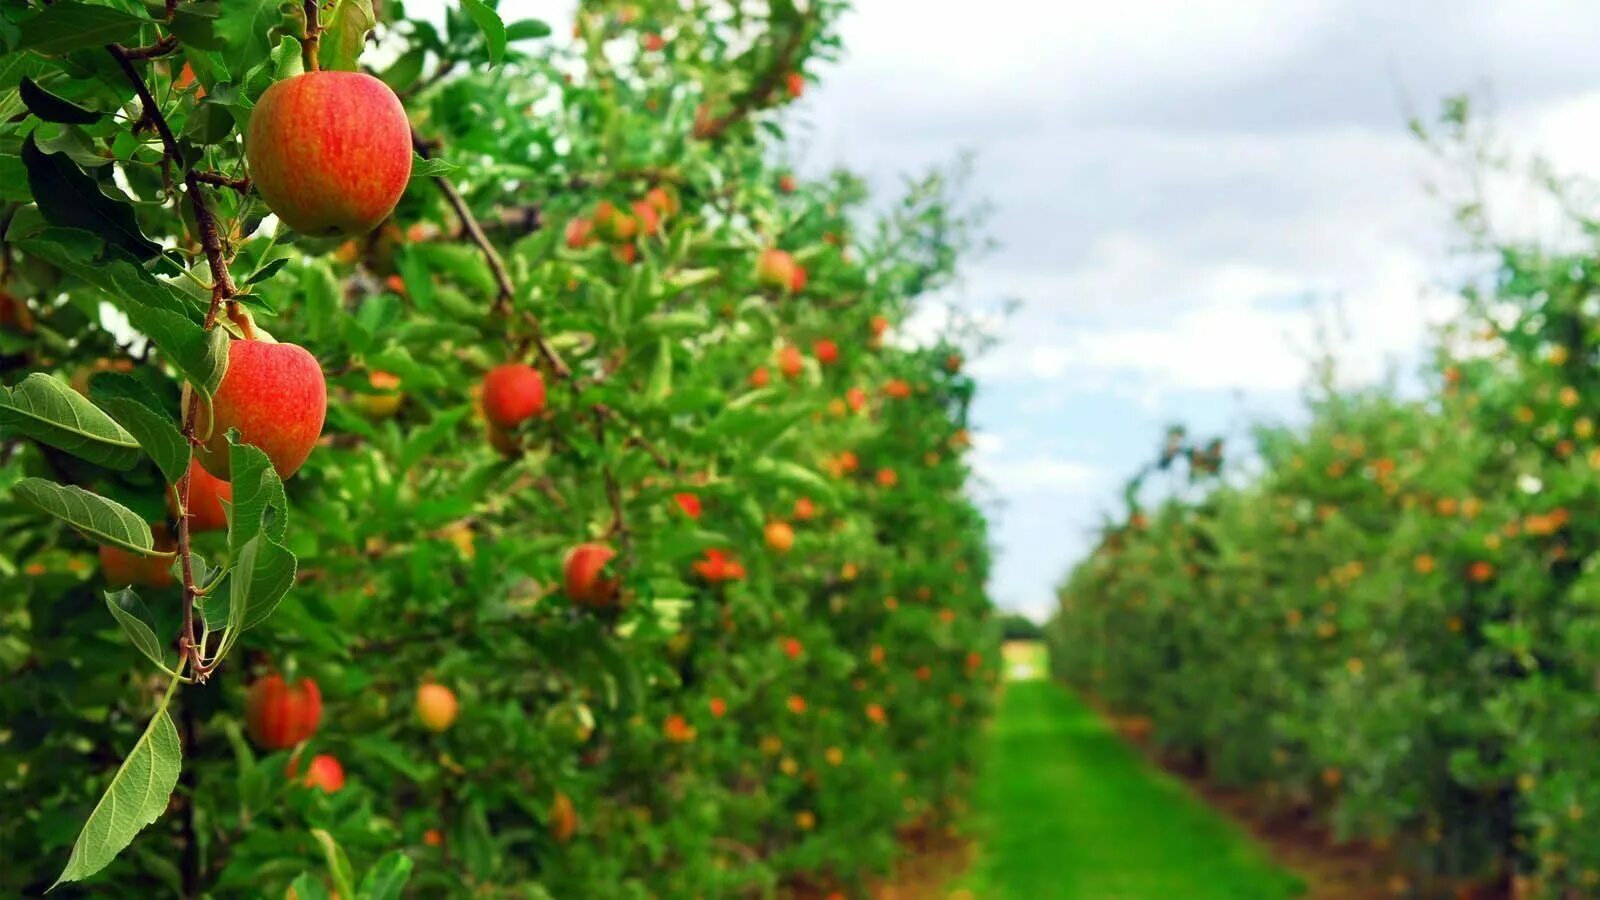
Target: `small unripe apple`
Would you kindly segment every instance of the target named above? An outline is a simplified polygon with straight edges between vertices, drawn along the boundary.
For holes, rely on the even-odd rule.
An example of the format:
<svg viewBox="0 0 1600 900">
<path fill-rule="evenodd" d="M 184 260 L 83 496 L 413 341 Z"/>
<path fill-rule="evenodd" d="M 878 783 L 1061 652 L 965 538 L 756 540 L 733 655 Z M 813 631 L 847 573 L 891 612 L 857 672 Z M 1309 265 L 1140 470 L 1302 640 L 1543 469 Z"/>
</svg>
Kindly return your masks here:
<svg viewBox="0 0 1600 900">
<path fill-rule="evenodd" d="M 789 290 L 800 267 L 788 252 L 776 249 L 766 249 L 759 255 L 756 267 L 756 280 L 764 287 L 780 290 Z"/>
<path fill-rule="evenodd" d="M 952 353 L 947 356 L 945 363 L 946 370 L 953 375 L 960 371 L 963 364 L 963 358 L 961 354 L 957 353 Z"/>
<path fill-rule="evenodd" d="M 385 419 L 395 415 L 404 401 L 405 395 L 397 390 L 401 382 L 399 377 L 387 372 L 375 370 L 368 373 L 368 383 L 379 393 L 359 393 L 354 396 L 353 403 L 364 416 L 371 419 Z"/>
<path fill-rule="evenodd" d="M 137 587 L 164 588 L 174 584 L 172 557 L 153 557 L 136 554 L 110 545 L 101 545 L 98 550 L 102 573 L 108 585 L 114 587 L 132 586 Z M 151 525 L 155 549 L 169 553 L 175 551 L 176 545 L 163 524 Z"/>
<path fill-rule="evenodd" d="M 312 678 L 304 678 L 293 684 L 286 682 L 279 674 L 271 674 L 252 683 L 247 691 L 245 712 L 247 731 L 257 745 L 266 750 L 288 749 L 308 739 L 319 727 L 322 709 L 322 701 L 319 688 Z"/>
<path fill-rule="evenodd" d="M 416 695 L 416 711 L 418 719 L 425 728 L 436 733 L 442 733 L 452 725 L 458 713 L 459 705 L 456 696 L 448 687 L 435 683 L 424 683 L 418 687 Z"/>
<path fill-rule="evenodd" d="M 232 483 L 214 477 L 192 458 L 189 469 L 189 530 L 193 532 L 227 529 L 228 524 L 223 501 L 232 504 Z M 173 515 L 177 515 L 177 489 L 174 485 L 169 491 L 168 505 Z"/>
<path fill-rule="evenodd" d="M 795 539 L 795 534 L 792 527 L 784 522 L 775 521 L 765 525 L 764 536 L 766 544 L 771 550 L 781 554 L 787 553 L 792 549 Z"/>
<path fill-rule="evenodd" d="M 818 339 L 813 346 L 813 354 L 821 365 L 830 365 L 838 361 L 839 355 L 838 345 L 834 341 L 827 339 Z"/>
<path fill-rule="evenodd" d="M 779 350 L 777 365 L 784 376 L 792 381 L 802 373 L 804 364 L 803 356 L 797 348 L 791 345 L 787 345 Z"/>
<path fill-rule="evenodd" d="M 209 408 L 201 402 L 196 422 L 197 434 L 210 434 L 204 445 L 196 449 L 196 458 L 210 474 L 229 481 L 231 469 L 227 431 L 237 429 L 242 443 L 255 445 L 266 454 L 280 478 L 288 479 L 305 462 L 320 436 L 326 413 L 327 396 L 324 376 L 314 356 L 299 345 L 252 340 L 235 340 L 229 344 L 229 366 Z"/>
<path fill-rule="evenodd" d="M 485 416 L 494 425 L 504 429 L 512 428 L 543 410 L 545 402 L 545 386 L 541 374 L 530 365 L 519 363 L 508 363 L 494 368 L 485 376 L 482 399 Z"/>
<path fill-rule="evenodd" d="M 408 117 L 398 97 L 384 82 L 366 73 L 315 70 L 271 84 L 255 103 L 244 139 L 252 183 L 273 212 L 291 228 L 309 235 L 363 234 L 378 226 L 393 210 L 405 190 L 411 171 L 413 151 Z"/>
<path fill-rule="evenodd" d="M 578 605 L 597 607 L 609 606 L 615 598 L 619 584 L 617 579 L 603 577 L 606 566 L 616 555 L 615 550 L 605 543 L 585 543 L 572 548 L 566 556 L 563 566 L 565 592 L 569 600 Z"/>
<path fill-rule="evenodd" d="M 346 777 L 341 763 L 330 754 L 318 754 L 311 759 L 301 783 L 307 787 L 320 789 L 327 793 L 335 793 L 344 788 Z M 286 776 L 292 779 L 297 776 L 298 758 L 291 758 L 286 767 Z"/>
</svg>

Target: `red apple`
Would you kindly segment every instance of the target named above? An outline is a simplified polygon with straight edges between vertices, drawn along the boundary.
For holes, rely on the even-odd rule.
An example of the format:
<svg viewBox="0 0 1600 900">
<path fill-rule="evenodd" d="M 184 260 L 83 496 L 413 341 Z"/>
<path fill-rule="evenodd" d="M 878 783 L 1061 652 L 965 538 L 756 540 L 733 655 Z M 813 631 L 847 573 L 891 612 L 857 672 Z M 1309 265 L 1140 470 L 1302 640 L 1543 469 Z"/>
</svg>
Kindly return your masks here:
<svg viewBox="0 0 1600 900">
<path fill-rule="evenodd" d="M 543 410 L 545 403 L 545 386 L 541 374 L 530 365 L 519 363 L 507 363 L 493 369 L 485 376 L 482 399 L 484 414 L 492 424 L 503 429 L 512 428 Z"/>
<path fill-rule="evenodd" d="M 322 707 L 320 691 L 315 681 L 307 677 L 291 685 L 279 675 L 274 674 L 260 679 L 250 685 L 246 699 L 246 724 L 249 735 L 256 744 L 266 750 L 286 749 L 301 743 L 315 733 L 320 722 Z"/>
<path fill-rule="evenodd" d="M 615 557 L 615 550 L 604 543 L 585 543 L 571 549 L 564 560 L 564 588 L 567 596 L 574 604 L 597 607 L 609 606 L 617 594 L 618 582 L 615 578 L 608 579 L 603 577 L 606 565 Z"/>
<path fill-rule="evenodd" d="M 777 360 L 777 366 L 785 377 L 792 380 L 798 377 L 803 370 L 804 363 L 803 356 L 797 348 L 791 345 L 787 345 L 780 349 Z"/>
<path fill-rule="evenodd" d="M 189 493 L 189 527 L 191 532 L 227 529 L 228 524 L 223 501 L 232 504 L 232 488 L 230 482 L 212 476 L 195 459 L 191 459 L 189 471 L 190 484 Z M 175 517 L 177 514 L 176 491 L 175 486 L 169 497 L 169 507 Z"/>
<path fill-rule="evenodd" d="M 459 704 L 455 695 L 448 687 L 435 683 L 425 683 L 419 686 L 416 696 L 416 711 L 418 719 L 428 730 L 438 733 L 445 731 L 453 724 L 458 712 Z"/>
<path fill-rule="evenodd" d="M 114 587 L 134 586 L 139 587 L 164 588 L 174 584 L 171 557 L 153 557 L 136 554 L 118 547 L 101 545 L 98 550 L 103 575 L 108 585 Z M 169 553 L 175 551 L 176 545 L 164 525 L 156 524 L 151 527 L 155 549 Z"/>
<path fill-rule="evenodd" d="M 789 72 L 785 78 L 786 88 L 791 99 L 798 99 L 803 95 L 806 83 L 803 75 L 798 72 Z"/>
<path fill-rule="evenodd" d="M 574 250 L 585 249 L 594 243 L 593 225 L 589 219 L 581 216 L 571 219 L 568 223 L 565 234 L 565 240 L 568 248 Z"/>
<path fill-rule="evenodd" d="M 759 367 L 751 373 L 748 380 L 751 386 L 758 389 L 766 387 L 770 382 L 770 375 L 769 370 L 765 367 Z"/>
<path fill-rule="evenodd" d="M 336 758 L 328 754 L 318 754 L 312 758 L 302 781 L 306 787 L 317 788 L 331 794 L 341 790 L 345 783 L 345 774 L 342 766 Z M 298 775 L 298 757 L 290 759 L 286 767 L 286 776 L 292 779 Z"/>
<path fill-rule="evenodd" d="M 639 234 L 646 237 L 652 237 L 660 232 L 661 224 L 661 218 L 655 207 L 643 200 L 633 202 L 634 217 L 637 221 Z"/>
<path fill-rule="evenodd" d="M 821 365 L 830 365 L 838 361 L 839 355 L 839 350 L 837 345 L 834 341 L 826 339 L 820 339 L 813 344 L 813 354 Z"/>
<path fill-rule="evenodd" d="M 258 98 L 249 120 L 245 141 L 251 180 L 269 208 L 292 229 L 311 235 L 361 234 L 374 230 L 393 210 L 405 190 L 411 171 L 413 150 L 408 116 L 394 92 L 379 79 L 361 72 L 312 71 L 274 83 Z"/>
<path fill-rule="evenodd" d="M 242 443 L 255 445 L 266 454 L 280 478 L 288 478 L 304 464 L 320 436 L 326 413 L 326 383 L 316 359 L 299 345 L 251 340 L 230 342 L 228 368 L 208 410 L 202 402 L 196 424 L 197 434 L 210 434 L 204 445 L 196 449 L 196 457 L 208 473 L 228 481 L 231 473 L 227 432 L 237 428 Z"/>
</svg>

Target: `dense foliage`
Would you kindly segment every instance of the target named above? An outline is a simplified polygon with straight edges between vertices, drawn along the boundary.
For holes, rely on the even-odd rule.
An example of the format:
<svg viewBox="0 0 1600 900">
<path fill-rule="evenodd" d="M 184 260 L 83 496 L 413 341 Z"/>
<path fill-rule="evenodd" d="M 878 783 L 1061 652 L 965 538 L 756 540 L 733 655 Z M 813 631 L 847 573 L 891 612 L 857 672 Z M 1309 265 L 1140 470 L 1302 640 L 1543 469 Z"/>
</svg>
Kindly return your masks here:
<svg viewBox="0 0 1600 900">
<path fill-rule="evenodd" d="M 960 333 L 911 345 L 894 337 L 921 298 L 947 284 L 971 225 L 937 172 L 876 208 L 849 174 L 801 182 L 786 169 L 782 111 L 837 49 L 838 1 L 584 3 L 570 40 L 533 21 L 505 22 L 483 0 L 462 0 L 439 29 L 389 2 L 37 0 L 0 9 L 0 614 L 0 893 L 114 896 L 298 896 L 691 897 L 756 895 L 786 883 L 847 895 L 890 863 L 905 832 L 944 828 L 961 803 L 996 667 L 983 520 L 966 497 L 965 420 L 974 385 L 961 371 Z M 392 159 L 350 160 L 306 109 L 245 134 L 264 91 L 303 72 L 373 68 L 404 105 L 417 155 L 398 207 L 371 233 L 350 233 L 351 210 L 284 216 L 339 235 L 294 233 L 267 206 L 297 190 L 362 200 Z M 267 336 L 308 349 L 327 381 L 327 422 L 302 468 L 249 445 L 247 428 L 299 427 L 309 403 L 228 380 L 244 345 Z M 231 502 L 215 501 L 217 460 L 231 462 Z"/>
<path fill-rule="evenodd" d="M 1060 587 L 1060 611 L 1049 626 L 1058 673 L 1118 709 L 1150 717 L 1158 744 L 1228 783 L 1258 786 L 1283 809 L 1324 816 L 1342 834 L 1393 847 L 1404 870 L 1394 881 L 1397 892 L 1432 896 L 1466 880 L 1517 882 L 1517 896 L 1592 897 L 1600 893 L 1600 514 L 1600 442 L 1595 433 L 1600 387 L 1600 274 L 1592 247 L 1561 253 L 1490 239 L 1478 203 L 1461 211 L 1498 264 L 1494 278 L 1463 295 L 1463 315 L 1444 331 L 1424 391 L 1336 390 L 1327 377 L 1311 399 L 1307 426 L 1262 428 L 1243 474 L 1230 478 L 1175 430 L 1158 464 L 1194 480 L 1150 510 L 1133 503 Z M 1461 106 L 1451 106 L 1441 144 L 1474 143 Z"/>
</svg>

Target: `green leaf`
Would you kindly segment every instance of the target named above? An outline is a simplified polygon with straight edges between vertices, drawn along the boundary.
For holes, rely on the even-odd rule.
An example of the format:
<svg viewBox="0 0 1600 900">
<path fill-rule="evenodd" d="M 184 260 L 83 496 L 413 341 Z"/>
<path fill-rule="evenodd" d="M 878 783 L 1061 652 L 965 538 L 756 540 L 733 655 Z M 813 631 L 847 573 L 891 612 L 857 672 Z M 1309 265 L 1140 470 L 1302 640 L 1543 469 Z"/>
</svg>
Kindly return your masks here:
<svg viewBox="0 0 1600 900">
<path fill-rule="evenodd" d="M 91 396 L 135 438 L 146 453 L 154 460 L 168 484 L 176 484 L 190 467 L 191 449 L 173 418 L 162 410 L 160 402 L 141 384 L 130 376 L 112 373 L 99 376 L 91 382 Z"/>
<path fill-rule="evenodd" d="M 297 561 L 291 551 L 259 534 L 246 544 L 237 556 L 230 578 L 229 625 L 235 635 L 259 624 L 272 614 L 294 583 Z"/>
<path fill-rule="evenodd" d="M 134 328 L 149 338 L 187 380 L 209 398 L 221 381 L 228 360 L 227 334 L 221 327 L 206 333 L 199 321 L 200 311 L 197 305 L 174 287 L 160 281 L 132 261 L 114 251 L 102 257 L 98 240 L 88 232 L 66 229 L 46 229 L 17 242 L 22 251 L 34 254 L 103 291 L 109 300 L 126 314 Z"/>
<path fill-rule="evenodd" d="M 148 524 L 133 511 L 120 504 L 73 485 L 59 485 L 41 478 L 23 478 L 14 485 L 13 492 L 28 505 L 61 519 L 94 542 L 118 547 L 143 556 L 169 558 L 174 554 L 154 549 L 154 540 Z"/>
<path fill-rule="evenodd" d="M 324 23 L 324 31 L 321 36 L 318 60 L 322 69 L 355 71 L 359 68 L 359 60 L 365 45 L 367 36 L 376 24 L 371 0 L 340 0 L 329 20 Z"/>
<path fill-rule="evenodd" d="M 73 847 L 69 859 L 56 884 L 82 880 L 101 870 L 127 846 L 138 832 L 158 818 L 166 808 L 181 769 L 182 753 L 177 731 L 167 711 L 180 683 L 174 680 L 143 734 L 118 769 L 106 791 L 91 813 Z"/>
<path fill-rule="evenodd" d="M 429 158 L 425 159 L 419 155 L 414 155 L 410 179 L 414 181 L 419 179 L 445 177 L 450 175 L 458 170 L 459 166 L 439 158 Z"/>
<path fill-rule="evenodd" d="M 322 848 L 335 888 L 341 896 L 354 896 L 352 885 L 353 873 L 344 852 L 330 833 L 324 829 L 312 829 L 312 834 Z"/>
<path fill-rule="evenodd" d="M 90 124 L 98 121 L 101 117 L 100 113 L 86 109 L 41 88 L 30 77 L 24 77 L 19 84 L 19 96 L 30 112 L 43 121 L 67 124 Z"/>
<path fill-rule="evenodd" d="M 43 55 L 52 56 L 136 38 L 146 19 L 107 6 L 63 0 L 47 7 L 37 15 L 21 23 L 19 40 L 14 49 L 31 50 Z"/>
<path fill-rule="evenodd" d="M 215 23 L 221 11 L 222 4 L 216 0 L 183 3 L 175 12 L 170 25 L 172 32 L 177 35 L 186 49 L 221 50 L 226 49 L 215 33 Z M 165 11 L 162 4 L 157 3 L 152 13 L 157 16 L 165 15 Z M 147 1 L 147 9 L 152 5 Z"/>
<path fill-rule="evenodd" d="M 230 67 L 236 72 L 243 72 L 267 58 L 272 48 L 271 31 L 286 20 L 282 7 L 284 0 L 228 0 L 222 7 L 213 27 L 214 34 L 224 46 L 224 53 L 228 58 Z"/>
<path fill-rule="evenodd" d="M 672 343 L 668 337 L 660 337 L 658 344 L 658 352 L 646 392 L 646 399 L 654 405 L 663 402 L 671 395 L 673 368 Z"/>
<path fill-rule="evenodd" d="M 117 591 L 107 591 L 104 596 L 109 609 L 134 647 L 159 666 L 166 667 L 163 644 L 156 634 L 152 625 L 153 619 L 148 609 L 136 593 L 128 587 Z"/>
<path fill-rule="evenodd" d="M 380 78 L 393 90 L 399 93 L 410 89 L 420 78 L 425 64 L 427 53 L 426 48 L 419 45 L 411 48 L 380 74 Z"/>
<path fill-rule="evenodd" d="M 552 28 L 544 21 L 535 19 L 524 19 L 506 25 L 506 39 L 511 42 L 545 37 L 551 35 Z"/>
<path fill-rule="evenodd" d="M 321 880 L 316 878 L 307 872 L 302 872 L 291 884 L 295 897 L 299 900 L 330 900 L 330 895 Z"/>
<path fill-rule="evenodd" d="M 44 219 L 52 225 L 86 230 L 103 238 L 108 245 L 122 248 L 141 261 L 160 253 L 160 248 L 140 231 L 131 203 L 108 196 L 97 181 L 87 175 L 64 153 L 45 153 L 38 147 L 35 134 L 30 134 L 22 147 L 21 157 L 28 172 L 29 188 Z"/>
<path fill-rule="evenodd" d="M 138 462 L 140 444 L 133 436 L 103 411 L 71 388 L 47 374 L 35 372 L 11 389 L 0 388 L 0 425 L 94 463 L 117 469 L 129 469 Z"/>
<path fill-rule="evenodd" d="M 290 261 L 290 257 L 285 256 L 270 261 L 263 265 L 242 282 L 246 285 L 251 285 L 270 278 Z"/>
<path fill-rule="evenodd" d="M 237 432 L 230 431 L 227 436 L 230 446 L 230 466 L 233 500 L 229 539 L 229 547 L 237 557 L 256 535 L 266 534 L 270 540 L 282 543 L 287 533 L 288 504 L 282 483 L 265 453 L 255 446 L 237 443 Z"/>
<path fill-rule="evenodd" d="M 807 491 L 820 500 L 832 500 L 835 496 L 834 486 L 814 471 L 793 462 L 768 458 L 758 458 L 751 466 L 752 472 L 798 490 Z"/>
<path fill-rule="evenodd" d="M 499 64 L 503 57 L 507 41 L 507 31 L 498 14 L 481 0 L 462 0 L 462 7 L 478 26 L 484 37 L 491 64 Z"/>
<path fill-rule="evenodd" d="M 20 83 L 23 77 L 38 75 L 50 69 L 50 64 L 35 54 L 24 52 L 14 52 L 0 56 L 0 121 L 7 120 L 22 112 L 25 108 L 20 95 Z"/>
<path fill-rule="evenodd" d="M 412 872 L 413 861 L 401 851 L 391 851 L 371 867 L 361 881 L 357 895 L 362 900 L 399 900 Z"/>
</svg>

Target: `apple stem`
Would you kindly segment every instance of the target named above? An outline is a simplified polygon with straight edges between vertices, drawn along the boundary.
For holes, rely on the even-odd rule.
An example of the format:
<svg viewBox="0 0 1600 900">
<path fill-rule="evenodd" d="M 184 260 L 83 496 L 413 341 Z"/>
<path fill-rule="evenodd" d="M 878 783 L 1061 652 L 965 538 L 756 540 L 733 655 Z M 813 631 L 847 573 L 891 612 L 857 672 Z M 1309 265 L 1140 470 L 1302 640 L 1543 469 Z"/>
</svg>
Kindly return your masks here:
<svg viewBox="0 0 1600 900">
<path fill-rule="evenodd" d="M 225 305 L 231 317 L 237 313 L 237 289 L 231 277 L 216 221 L 205 199 L 201 183 L 217 183 L 191 167 L 185 167 L 183 179 L 199 237 L 212 277 L 211 299 L 202 327 L 208 331 L 215 327 L 219 315 Z M 177 540 L 183 584 L 183 629 L 179 639 L 180 671 L 185 660 L 189 661 L 192 678 L 203 683 L 217 662 L 207 664 L 203 658 L 205 649 L 196 639 L 194 604 L 200 592 L 194 581 L 190 537 L 191 475 L 187 469 L 177 485 L 178 505 Z M 169 164 L 182 164 L 183 156 L 176 137 L 144 80 L 133 63 L 137 53 L 114 42 L 106 47 L 134 89 L 141 103 L 141 121 L 149 123 L 160 137 L 163 149 L 162 170 L 165 175 Z M 201 392 L 191 389 L 181 433 L 192 448 L 199 445 L 195 432 Z M 176 50 L 179 42 L 174 34 L 155 44 Z"/>
<path fill-rule="evenodd" d="M 320 22 L 320 8 L 318 0 L 304 0 L 305 32 L 302 46 L 304 68 L 309 72 L 320 71 L 319 56 L 319 47 L 322 28 Z"/>
</svg>

